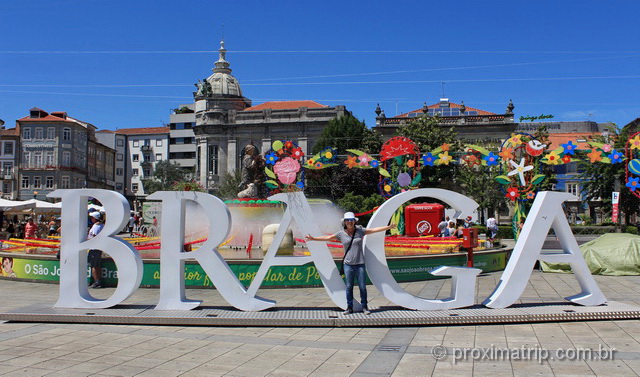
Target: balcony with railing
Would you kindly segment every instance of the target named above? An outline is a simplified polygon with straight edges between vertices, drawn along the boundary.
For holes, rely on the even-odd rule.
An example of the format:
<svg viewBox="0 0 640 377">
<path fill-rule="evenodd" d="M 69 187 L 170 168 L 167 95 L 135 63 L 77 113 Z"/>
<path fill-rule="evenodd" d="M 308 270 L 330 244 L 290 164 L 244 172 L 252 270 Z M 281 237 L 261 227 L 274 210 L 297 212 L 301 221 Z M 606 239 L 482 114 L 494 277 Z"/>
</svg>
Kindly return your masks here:
<svg viewBox="0 0 640 377">
<path fill-rule="evenodd" d="M 65 171 L 71 171 L 86 172 L 86 169 L 79 167 L 75 166 L 63 165 L 59 165 L 39 163 L 19 163 L 19 169 L 27 171 L 39 170 L 54 171 L 58 170 Z"/>
</svg>

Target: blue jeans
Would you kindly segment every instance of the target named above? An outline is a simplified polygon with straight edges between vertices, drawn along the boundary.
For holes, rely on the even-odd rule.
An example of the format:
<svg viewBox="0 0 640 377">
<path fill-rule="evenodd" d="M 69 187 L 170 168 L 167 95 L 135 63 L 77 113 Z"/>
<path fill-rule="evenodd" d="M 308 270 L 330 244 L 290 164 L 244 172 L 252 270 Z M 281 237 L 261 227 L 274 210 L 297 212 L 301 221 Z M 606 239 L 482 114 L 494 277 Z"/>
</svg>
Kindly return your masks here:
<svg viewBox="0 0 640 377">
<path fill-rule="evenodd" d="M 353 298 L 354 278 L 357 278 L 360 292 L 361 304 L 366 307 L 367 305 L 366 277 L 366 269 L 364 264 L 355 265 L 351 265 L 345 264 L 344 269 L 346 281 L 346 286 L 347 290 L 346 293 L 347 303 L 348 307 L 353 308 Z"/>
</svg>

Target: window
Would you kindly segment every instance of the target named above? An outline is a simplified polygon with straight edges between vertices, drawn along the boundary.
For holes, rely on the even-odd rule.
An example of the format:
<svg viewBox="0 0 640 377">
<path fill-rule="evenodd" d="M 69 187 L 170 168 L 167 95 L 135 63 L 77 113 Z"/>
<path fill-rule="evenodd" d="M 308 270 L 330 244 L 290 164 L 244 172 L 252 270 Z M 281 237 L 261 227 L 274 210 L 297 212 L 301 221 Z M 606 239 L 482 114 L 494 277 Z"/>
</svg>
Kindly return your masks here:
<svg viewBox="0 0 640 377">
<path fill-rule="evenodd" d="M 567 183 L 566 187 L 566 191 L 571 194 L 576 196 L 580 197 L 580 188 L 578 183 Z"/>
<path fill-rule="evenodd" d="M 4 143 L 3 154 L 6 155 L 13 155 L 14 153 L 14 142 L 12 141 L 5 141 Z"/>
<path fill-rule="evenodd" d="M 155 160 L 158 161 L 162 161 L 162 154 L 160 153 L 156 153 L 155 156 Z"/>
<path fill-rule="evenodd" d="M 133 169 L 132 170 L 132 175 L 134 176 L 138 176 L 139 174 L 139 169 L 135 168 Z"/>
<path fill-rule="evenodd" d="M 150 139 L 145 139 L 144 141 L 144 145 L 146 146 L 150 146 L 151 145 L 150 143 Z"/>
<path fill-rule="evenodd" d="M 116 176 L 122 176 L 123 174 L 123 168 L 116 168 Z"/>
<path fill-rule="evenodd" d="M 139 140 L 133 140 L 133 147 L 138 147 L 139 145 Z"/>
<path fill-rule="evenodd" d="M 35 128 L 35 139 L 40 140 L 44 139 L 43 138 L 43 129 L 44 128 L 39 127 Z"/>
<path fill-rule="evenodd" d="M 45 188 L 50 189 L 52 189 L 54 186 L 54 178 L 51 176 L 47 176 L 45 180 Z"/>
<path fill-rule="evenodd" d="M 70 177 L 68 176 L 62 176 L 61 181 L 62 190 L 63 189 L 69 189 L 70 187 Z"/>
<path fill-rule="evenodd" d="M 139 161 L 139 154 L 133 154 L 132 157 L 132 161 L 136 162 Z"/>
<path fill-rule="evenodd" d="M 4 182 L 3 185 L 3 194 L 8 195 L 10 195 L 12 191 L 12 183 L 10 182 Z"/>
<path fill-rule="evenodd" d="M 184 144 L 192 144 L 193 141 L 195 141 L 195 138 L 190 138 L 186 137 L 188 138 L 184 138 Z"/>
<path fill-rule="evenodd" d="M 42 167 L 42 161 L 43 155 L 42 157 L 42 152 L 38 151 L 39 152 L 34 152 L 34 166 L 37 168 Z"/>
<path fill-rule="evenodd" d="M 63 131 L 63 141 L 70 141 L 71 139 L 71 129 L 69 128 L 64 128 Z"/>
<path fill-rule="evenodd" d="M 47 166 L 51 166 L 55 165 L 54 160 L 54 152 L 52 151 L 47 151 L 46 154 L 46 158 L 45 163 Z"/>
<path fill-rule="evenodd" d="M 24 189 L 28 189 L 30 185 L 30 177 L 26 176 L 24 176 L 22 177 L 21 188 Z"/>
<path fill-rule="evenodd" d="M 67 167 L 71 166 L 71 155 L 69 151 L 64 151 L 62 155 L 62 165 Z"/>
<path fill-rule="evenodd" d="M 116 190 L 121 191 L 122 191 L 123 186 L 122 183 L 117 183 L 116 186 Z"/>
<path fill-rule="evenodd" d="M 117 161 L 123 161 L 123 155 L 122 153 L 118 153 L 116 156 Z"/>
<path fill-rule="evenodd" d="M 157 139 L 156 141 L 156 145 L 157 147 L 161 147 L 163 145 L 163 141 L 161 139 Z"/>
<path fill-rule="evenodd" d="M 13 167 L 13 163 L 11 162 L 3 162 L 2 165 L 2 170 L 3 176 L 10 175 L 12 174 Z"/>
<path fill-rule="evenodd" d="M 151 172 L 149 168 L 145 168 L 144 170 L 143 168 L 144 177 L 149 177 L 151 176 Z"/>
<path fill-rule="evenodd" d="M 31 139 L 31 129 L 29 128 L 24 128 L 23 131 L 23 139 Z"/>
<path fill-rule="evenodd" d="M 35 176 L 33 182 L 33 187 L 36 188 L 41 188 L 42 185 L 41 178 L 40 176 Z"/>
<path fill-rule="evenodd" d="M 117 146 L 121 147 L 124 146 L 124 142 L 123 139 L 118 139 L 117 142 Z"/>
<path fill-rule="evenodd" d="M 26 167 L 30 167 L 30 156 L 31 158 L 30 152 L 23 152 L 23 162 Z"/>
<path fill-rule="evenodd" d="M 144 162 L 151 162 L 151 159 L 150 154 L 144 154 Z"/>
<path fill-rule="evenodd" d="M 132 190 L 133 192 L 137 192 L 138 190 L 138 183 L 132 183 Z"/>
<path fill-rule="evenodd" d="M 209 146 L 208 161 L 208 173 L 211 174 L 217 175 L 218 173 L 218 146 L 216 145 L 211 145 Z"/>
<path fill-rule="evenodd" d="M 49 140 L 55 139 L 55 128 L 53 127 L 49 127 L 47 130 L 47 139 L 51 139 Z"/>
</svg>

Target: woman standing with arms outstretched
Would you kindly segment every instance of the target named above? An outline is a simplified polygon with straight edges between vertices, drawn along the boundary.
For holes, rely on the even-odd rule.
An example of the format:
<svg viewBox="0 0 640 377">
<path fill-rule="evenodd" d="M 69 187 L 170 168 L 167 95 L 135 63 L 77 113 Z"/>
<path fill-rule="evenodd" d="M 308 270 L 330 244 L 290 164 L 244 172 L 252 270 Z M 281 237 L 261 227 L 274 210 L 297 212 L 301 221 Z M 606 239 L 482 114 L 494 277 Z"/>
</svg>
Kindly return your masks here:
<svg viewBox="0 0 640 377">
<path fill-rule="evenodd" d="M 309 235 L 304 236 L 307 241 L 341 241 L 345 250 L 345 255 L 343 261 L 344 272 L 346 281 L 346 288 L 347 308 L 343 314 L 349 314 L 353 313 L 353 294 L 354 278 L 357 278 L 360 292 L 360 296 L 364 314 L 369 315 L 366 287 L 366 271 L 364 258 L 363 241 L 364 236 L 373 233 L 385 231 L 397 227 L 393 224 L 383 227 L 371 228 L 367 229 L 361 226 L 356 226 L 357 218 L 353 212 L 346 212 L 343 217 L 342 222 L 343 229 L 331 235 L 316 237 Z"/>
</svg>

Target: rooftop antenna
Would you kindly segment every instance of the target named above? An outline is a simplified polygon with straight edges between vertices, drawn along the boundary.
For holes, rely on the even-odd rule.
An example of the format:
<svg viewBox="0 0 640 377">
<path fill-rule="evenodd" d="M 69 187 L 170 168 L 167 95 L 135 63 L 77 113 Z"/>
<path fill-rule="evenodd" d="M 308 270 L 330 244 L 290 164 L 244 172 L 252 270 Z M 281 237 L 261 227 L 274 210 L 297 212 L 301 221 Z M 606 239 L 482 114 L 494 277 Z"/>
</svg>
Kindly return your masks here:
<svg viewBox="0 0 640 377">
<path fill-rule="evenodd" d="M 446 82 L 441 82 L 442 90 L 442 98 L 446 98 L 445 95 L 445 88 Z"/>
<path fill-rule="evenodd" d="M 224 40 L 224 23 L 222 23 L 221 39 L 222 40 Z"/>
</svg>

